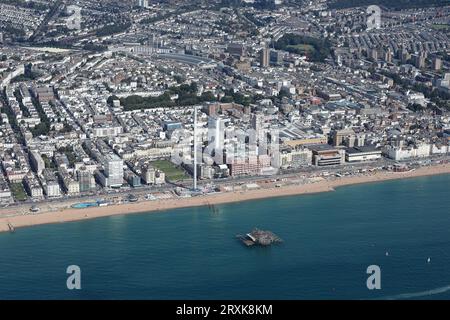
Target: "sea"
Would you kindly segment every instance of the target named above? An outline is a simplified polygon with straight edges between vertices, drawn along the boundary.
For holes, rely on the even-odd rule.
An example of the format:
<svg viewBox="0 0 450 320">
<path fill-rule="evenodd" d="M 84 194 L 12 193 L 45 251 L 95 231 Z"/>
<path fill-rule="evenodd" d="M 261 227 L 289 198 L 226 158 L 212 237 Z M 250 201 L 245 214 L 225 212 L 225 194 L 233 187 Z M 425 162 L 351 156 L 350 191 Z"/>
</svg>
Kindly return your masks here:
<svg viewBox="0 0 450 320">
<path fill-rule="evenodd" d="M 274 299 L 450 299 L 450 174 L 340 187 L 334 192 L 257 200 L 216 206 L 216 210 L 207 207 L 187 208 L 144 214 L 132 214 L 75 222 L 37 226 L 17 229 L 15 233 L 0 233 L 0 299 Z M 235 235 L 248 233 L 255 227 L 273 232 L 283 239 L 283 243 L 269 247 L 245 247 Z M 74 274 L 67 271 L 70 266 L 76 266 L 80 289 L 68 289 L 68 282 L 73 284 Z M 378 268 L 375 288 L 366 285 L 374 267 Z"/>
</svg>

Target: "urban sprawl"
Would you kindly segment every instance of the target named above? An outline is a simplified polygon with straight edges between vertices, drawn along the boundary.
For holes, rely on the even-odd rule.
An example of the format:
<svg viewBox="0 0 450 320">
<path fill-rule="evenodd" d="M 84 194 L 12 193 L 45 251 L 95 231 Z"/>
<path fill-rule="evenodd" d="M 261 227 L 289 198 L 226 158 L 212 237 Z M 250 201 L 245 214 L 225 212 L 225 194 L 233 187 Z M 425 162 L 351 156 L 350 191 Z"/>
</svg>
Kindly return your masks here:
<svg viewBox="0 0 450 320">
<path fill-rule="evenodd" d="M 133 201 L 139 198 L 189 197 L 207 193 L 259 187 L 261 181 L 270 181 L 280 186 L 293 175 L 307 179 L 357 174 L 372 170 L 405 171 L 434 162 L 448 162 L 450 154 L 450 6 L 439 3 L 425 8 L 403 7 L 393 8 L 381 1 L 380 25 L 369 27 L 370 12 L 364 7 L 351 7 L 350 1 L 270 1 L 167 1 L 20 0 L 0 2 L 0 201 L 3 206 L 69 200 L 75 203 L 87 198 Z M 198 180 L 198 188 L 193 188 L 193 176 Z"/>
</svg>

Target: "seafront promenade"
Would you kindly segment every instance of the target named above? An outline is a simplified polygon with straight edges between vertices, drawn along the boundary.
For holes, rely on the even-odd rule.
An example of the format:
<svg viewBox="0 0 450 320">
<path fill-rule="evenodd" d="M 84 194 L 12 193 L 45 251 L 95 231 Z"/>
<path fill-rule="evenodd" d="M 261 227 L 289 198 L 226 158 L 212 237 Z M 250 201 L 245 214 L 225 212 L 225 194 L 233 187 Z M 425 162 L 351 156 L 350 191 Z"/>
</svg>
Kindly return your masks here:
<svg viewBox="0 0 450 320">
<path fill-rule="evenodd" d="M 0 212 L 0 231 L 9 231 L 11 224 L 15 228 L 44 224 L 68 222 L 124 214 L 158 212 L 176 208 L 181 208 L 201 206 L 206 206 L 212 204 L 220 204 L 277 197 L 299 195 L 333 191 L 336 187 L 358 184 L 384 181 L 389 180 L 410 178 L 433 175 L 450 174 L 450 162 L 422 167 L 405 172 L 395 172 L 383 170 L 373 171 L 365 171 L 355 175 L 341 177 L 334 175 L 309 178 L 300 176 L 296 179 L 281 181 L 268 180 L 264 183 L 255 184 L 251 189 L 246 189 L 239 186 L 230 186 L 221 192 L 211 193 L 202 195 L 187 197 L 174 194 L 166 194 L 166 197 L 142 200 L 131 203 L 110 204 L 106 206 L 91 207 L 83 209 L 72 208 L 73 202 L 54 203 L 45 205 L 38 214 L 31 214 L 28 207 L 19 207 L 3 209 Z"/>
</svg>

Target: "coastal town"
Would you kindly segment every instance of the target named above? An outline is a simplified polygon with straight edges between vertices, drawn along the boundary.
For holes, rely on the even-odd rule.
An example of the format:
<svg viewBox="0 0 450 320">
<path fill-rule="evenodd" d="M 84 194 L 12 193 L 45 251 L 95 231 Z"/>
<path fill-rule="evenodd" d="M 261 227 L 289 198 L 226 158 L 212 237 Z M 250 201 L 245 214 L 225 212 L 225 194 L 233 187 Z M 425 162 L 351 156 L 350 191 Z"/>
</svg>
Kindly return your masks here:
<svg viewBox="0 0 450 320">
<path fill-rule="evenodd" d="M 426 8 L 404 7 L 389 8 L 382 5 L 379 23 L 372 26 L 367 7 L 353 7 L 350 1 L 225 0 L 207 1 L 117 1 L 21 0 L 0 2 L 0 230 L 7 231 L 16 226 L 83 219 L 127 212 L 143 212 L 190 206 L 208 206 L 216 213 L 211 203 L 222 203 L 275 196 L 329 191 L 338 186 L 406 177 L 450 173 L 450 6 L 440 1 Z"/>
</svg>

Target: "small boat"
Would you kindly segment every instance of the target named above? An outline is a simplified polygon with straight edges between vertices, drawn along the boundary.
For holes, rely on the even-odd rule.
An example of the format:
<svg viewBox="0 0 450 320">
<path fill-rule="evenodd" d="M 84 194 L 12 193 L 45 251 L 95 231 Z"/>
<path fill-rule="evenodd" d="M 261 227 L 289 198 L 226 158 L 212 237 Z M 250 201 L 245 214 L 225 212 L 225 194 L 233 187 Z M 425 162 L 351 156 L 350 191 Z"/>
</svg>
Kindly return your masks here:
<svg viewBox="0 0 450 320">
<path fill-rule="evenodd" d="M 428 256 L 427 263 L 430 263 L 431 262 L 431 258 L 429 257 Z"/>
</svg>

